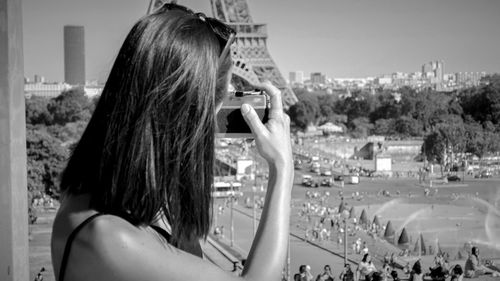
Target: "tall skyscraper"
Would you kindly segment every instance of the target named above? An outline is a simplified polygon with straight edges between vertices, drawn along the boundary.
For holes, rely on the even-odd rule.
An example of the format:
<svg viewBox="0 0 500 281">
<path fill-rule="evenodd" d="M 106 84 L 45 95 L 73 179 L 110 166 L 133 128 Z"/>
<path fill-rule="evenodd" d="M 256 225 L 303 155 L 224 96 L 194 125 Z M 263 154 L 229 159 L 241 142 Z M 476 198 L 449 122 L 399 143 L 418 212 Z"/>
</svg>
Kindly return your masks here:
<svg viewBox="0 0 500 281">
<path fill-rule="evenodd" d="M 85 85 L 85 53 L 84 26 L 68 26 L 64 26 L 64 62 L 65 82 L 71 85 Z"/>
</svg>

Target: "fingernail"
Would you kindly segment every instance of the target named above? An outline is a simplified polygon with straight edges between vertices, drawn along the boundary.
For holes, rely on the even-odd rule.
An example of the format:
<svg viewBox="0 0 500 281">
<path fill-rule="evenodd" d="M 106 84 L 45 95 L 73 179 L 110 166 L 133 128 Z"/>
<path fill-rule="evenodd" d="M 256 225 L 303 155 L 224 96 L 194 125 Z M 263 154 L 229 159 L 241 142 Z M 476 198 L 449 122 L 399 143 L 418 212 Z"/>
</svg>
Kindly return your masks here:
<svg viewBox="0 0 500 281">
<path fill-rule="evenodd" d="M 250 110 L 250 106 L 248 104 L 244 104 L 241 106 L 241 110 L 243 114 L 245 114 L 249 112 Z"/>
</svg>

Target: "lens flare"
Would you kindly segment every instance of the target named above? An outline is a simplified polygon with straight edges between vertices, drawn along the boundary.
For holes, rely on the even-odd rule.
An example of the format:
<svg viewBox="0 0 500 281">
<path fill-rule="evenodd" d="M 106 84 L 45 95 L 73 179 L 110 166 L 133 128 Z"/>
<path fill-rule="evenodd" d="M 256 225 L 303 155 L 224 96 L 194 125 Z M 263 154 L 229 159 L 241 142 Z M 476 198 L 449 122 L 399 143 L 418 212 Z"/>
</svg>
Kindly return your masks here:
<svg viewBox="0 0 500 281">
<path fill-rule="evenodd" d="M 407 201 L 400 198 L 396 198 L 396 199 L 391 200 L 383 204 L 377 209 L 373 215 L 375 216 L 378 215 L 386 210 L 391 207 L 395 206 L 395 205 L 404 203 L 404 201 Z"/>
<path fill-rule="evenodd" d="M 468 199 L 486 208 L 485 212 L 486 214 L 484 222 L 484 227 L 486 235 L 487 240 L 486 241 L 479 239 L 473 239 L 473 242 L 499 250 L 500 250 L 500 228 L 497 224 L 500 220 L 500 211 L 497 206 L 500 199 L 500 190 L 496 190 L 498 191 L 494 197 L 493 204 L 487 201 L 480 198 L 471 198 Z"/>
<path fill-rule="evenodd" d="M 418 220 L 430 213 L 430 207 L 424 207 L 414 212 L 410 215 L 408 217 L 403 223 L 399 226 L 398 231 L 399 232 L 411 222 L 415 220 Z"/>
</svg>

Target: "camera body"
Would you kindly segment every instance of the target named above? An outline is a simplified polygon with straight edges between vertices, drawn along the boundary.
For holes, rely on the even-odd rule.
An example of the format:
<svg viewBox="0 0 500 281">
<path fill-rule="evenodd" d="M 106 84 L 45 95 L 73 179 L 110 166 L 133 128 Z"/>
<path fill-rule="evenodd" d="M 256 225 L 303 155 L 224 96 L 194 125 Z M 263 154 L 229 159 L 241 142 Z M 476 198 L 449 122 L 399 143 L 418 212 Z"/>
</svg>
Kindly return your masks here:
<svg viewBox="0 0 500 281">
<path fill-rule="evenodd" d="M 217 115 L 217 132 L 216 136 L 219 138 L 253 138 L 251 130 L 244 119 L 241 113 L 241 105 L 245 103 L 251 105 L 255 110 L 260 119 L 263 123 L 267 123 L 270 104 L 268 97 L 261 91 L 238 91 L 230 94 L 223 100 L 222 106 Z"/>
</svg>

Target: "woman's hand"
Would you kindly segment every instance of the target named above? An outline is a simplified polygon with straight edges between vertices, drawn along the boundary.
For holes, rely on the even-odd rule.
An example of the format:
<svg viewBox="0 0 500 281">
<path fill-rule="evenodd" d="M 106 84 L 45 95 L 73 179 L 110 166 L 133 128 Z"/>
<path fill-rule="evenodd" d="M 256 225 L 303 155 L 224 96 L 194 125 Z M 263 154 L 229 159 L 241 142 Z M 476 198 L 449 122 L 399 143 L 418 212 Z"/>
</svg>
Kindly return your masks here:
<svg viewBox="0 0 500 281">
<path fill-rule="evenodd" d="M 262 123 L 254 109 L 249 104 L 243 104 L 241 108 L 242 115 L 252 131 L 255 138 L 257 148 L 262 157 L 271 165 L 277 167 L 290 166 L 293 161 L 292 156 L 290 133 L 290 119 L 283 111 L 282 99 L 280 90 L 278 89 L 269 82 L 265 82 L 254 86 L 259 89 L 263 90 L 271 97 L 271 107 L 269 113 L 269 121 L 265 124 Z"/>
</svg>

